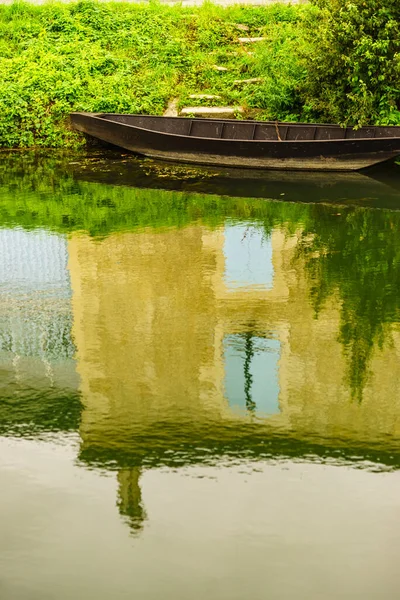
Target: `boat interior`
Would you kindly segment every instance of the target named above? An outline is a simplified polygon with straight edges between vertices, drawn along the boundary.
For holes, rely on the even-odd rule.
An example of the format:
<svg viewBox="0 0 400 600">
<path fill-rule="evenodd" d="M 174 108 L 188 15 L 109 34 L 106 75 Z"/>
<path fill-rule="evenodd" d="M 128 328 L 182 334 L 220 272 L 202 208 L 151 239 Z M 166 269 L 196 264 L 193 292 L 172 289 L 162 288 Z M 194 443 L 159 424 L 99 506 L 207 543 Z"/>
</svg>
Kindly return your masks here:
<svg viewBox="0 0 400 600">
<path fill-rule="evenodd" d="M 211 139 L 224 139 L 248 141 L 254 140 L 289 141 L 335 140 L 354 139 L 389 138 L 400 138 L 400 127 L 369 126 L 356 129 L 350 127 L 344 128 L 337 125 L 321 124 L 303 124 L 276 122 L 244 121 L 229 119 L 224 120 L 183 117 L 171 117 L 136 115 L 127 115 L 105 113 L 94 115 L 102 119 L 161 133 Z"/>
</svg>

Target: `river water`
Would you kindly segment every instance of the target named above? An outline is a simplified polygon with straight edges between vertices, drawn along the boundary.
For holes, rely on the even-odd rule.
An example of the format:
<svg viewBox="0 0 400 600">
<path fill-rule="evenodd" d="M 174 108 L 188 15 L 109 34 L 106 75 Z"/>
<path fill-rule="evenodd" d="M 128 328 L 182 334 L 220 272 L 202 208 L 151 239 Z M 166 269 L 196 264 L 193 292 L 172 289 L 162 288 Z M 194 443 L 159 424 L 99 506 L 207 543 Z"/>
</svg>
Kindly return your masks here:
<svg viewBox="0 0 400 600">
<path fill-rule="evenodd" d="M 84 156 L 2 153 L 0 159 L 0 594 L 1 600 L 144 599 L 198 600 L 287 599 L 394 599 L 399 597 L 400 499 L 400 176 L 395 167 L 378 176 L 268 173 L 264 175 L 175 167 L 113 154 Z"/>
</svg>

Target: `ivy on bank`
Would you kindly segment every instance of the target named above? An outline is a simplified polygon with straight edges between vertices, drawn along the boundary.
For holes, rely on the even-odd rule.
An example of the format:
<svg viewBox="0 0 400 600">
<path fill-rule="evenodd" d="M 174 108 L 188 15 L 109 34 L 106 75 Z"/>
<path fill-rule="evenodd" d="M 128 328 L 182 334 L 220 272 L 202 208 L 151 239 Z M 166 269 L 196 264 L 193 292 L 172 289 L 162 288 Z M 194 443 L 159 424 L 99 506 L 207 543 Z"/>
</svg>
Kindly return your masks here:
<svg viewBox="0 0 400 600">
<path fill-rule="evenodd" d="M 68 128 L 68 114 L 72 111 L 81 111 L 162 114 L 169 100 L 178 96 L 183 104 L 193 92 L 220 96 L 223 103 L 244 106 L 248 114 L 256 109 L 258 118 L 301 119 L 301 106 L 296 97 L 297 82 L 304 74 L 294 48 L 302 42 L 296 33 L 303 9 L 299 7 L 276 5 L 264 8 L 235 6 L 224 8 L 208 4 L 198 7 L 167 6 L 152 2 L 148 4 L 104 3 L 83 0 L 76 3 L 52 3 L 39 6 L 18 2 L 8 6 L 0 6 L 0 147 L 73 147 L 83 143 L 83 137 Z M 243 35 L 267 37 L 267 42 L 250 49 L 238 40 Z M 235 86 L 235 80 L 262 76 L 263 81 L 260 85 Z M 216 71 L 215 65 L 226 67 L 224 72 Z M 248 27 L 245 34 L 237 25 Z"/>
<path fill-rule="evenodd" d="M 0 147 L 76 147 L 84 143 L 83 136 L 69 129 L 68 114 L 72 111 L 81 111 L 162 114 L 169 100 L 179 96 L 181 104 L 188 103 L 190 94 L 218 95 L 218 100 L 205 100 L 207 104 L 219 103 L 244 106 L 246 117 L 292 121 L 326 121 L 351 124 L 400 124 L 400 0 L 314 0 L 314 5 L 229 6 L 225 8 L 208 3 L 200 7 L 167 6 L 160 4 L 99 3 L 91 0 L 82 0 L 75 3 L 54 3 L 38 6 L 18 1 L 8 6 L 0 5 Z M 237 41 L 243 36 L 264 38 L 263 42 L 250 46 Z M 258 83 L 237 85 L 235 80 L 260 79 Z M 216 71 L 215 65 L 226 67 L 226 71 Z"/>
</svg>

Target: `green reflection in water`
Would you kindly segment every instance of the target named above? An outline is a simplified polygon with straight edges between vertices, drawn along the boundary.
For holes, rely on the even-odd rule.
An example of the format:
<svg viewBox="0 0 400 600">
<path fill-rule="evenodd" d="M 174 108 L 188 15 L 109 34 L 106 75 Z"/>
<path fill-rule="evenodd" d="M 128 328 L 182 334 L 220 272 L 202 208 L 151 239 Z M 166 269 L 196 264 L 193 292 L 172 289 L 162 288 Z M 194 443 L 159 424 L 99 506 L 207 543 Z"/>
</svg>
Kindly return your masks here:
<svg viewBox="0 0 400 600">
<path fill-rule="evenodd" d="M 310 282 L 310 297 L 317 319 L 328 298 L 339 298 L 341 319 L 339 336 L 347 361 L 347 381 L 353 397 L 361 401 L 368 378 L 369 367 L 375 348 L 382 348 L 390 342 L 390 325 L 399 322 L 400 290 L 400 212 L 318 204 L 299 204 L 168 191 L 121 187 L 77 180 L 65 170 L 72 161 L 70 157 L 40 159 L 35 154 L 14 155 L 0 159 L 0 227 L 42 228 L 64 233 L 84 230 L 99 239 L 116 232 L 183 227 L 192 223 L 202 223 L 212 228 L 222 225 L 226 220 L 251 223 L 263 230 L 265 236 L 269 236 L 274 228 L 282 228 L 288 236 L 301 232 L 295 260 L 304 265 Z M 277 455 L 300 456 L 311 454 L 323 457 L 338 455 L 351 461 L 366 460 L 399 466 L 400 460 L 396 449 L 388 448 L 380 441 L 363 447 L 348 440 L 331 444 L 323 439 L 306 439 L 300 434 L 275 431 L 266 424 L 235 423 L 224 427 L 211 424 L 180 423 L 179 437 L 173 423 L 161 422 L 150 430 L 143 429 L 107 448 L 98 445 L 82 446 L 81 460 L 100 465 L 128 467 L 145 464 L 179 464 L 222 454 L 241 456 L 249 452 L 264 457 Z M 81 406 L 78 393 L 51 392 L 47 395 L 25 389 L 14 406 L 9 397 L 2 397 L 0 418 L 3 432 L 25 423 L 27 430 L 66 430 L 78 428 Z M 244 336 L 246 348 L 245 375 L 245 392 L 248 408 L 252 409 L 250 364 L 252 351 L 251 331 Z M 140 498 L 120 498 L 121 513 L 133 515 L 141 513 Z M 173 458 L 169 453 L 172 447 L 175 451 Z"/>
<path fill-rule="evenodd" d="M 343 210 L 338 214 L 327 207 L 320 211 L 313 220 L 309 219 L 302 235 L 303 241 L 299 248 L 299 254 L 304 257 L 311 281 L 311 296 L 317 315 L 328 297 L 338 292 L 341 303 L 341 321 L 339 338 L 342 343 L 349 362 L 348 371 L 348 381 L 354 397 L 361 401 L 364 387 L 368 378 L 368 368 L 375 346 L 382 348 L 390 339 L 390 324 L 398 322 L 400 315 L 400 214 L 391 212 L 371 210 Z"/>
<path fill-rule="evenodd" d="M 0 435 L 4 435 L 20 437 L 38 437 L 61 432 L 73 432 L 79 429 L 82 406 L 80 395 L 78 391 L 70 392 L 63 390 L 47 389 L 43 386 L 39 390 L 24 386 L 21 390 L 14 389 L 12 394 L 8 388 L 5 394 L 3 384 L 0 388 Z"/>
</svg>

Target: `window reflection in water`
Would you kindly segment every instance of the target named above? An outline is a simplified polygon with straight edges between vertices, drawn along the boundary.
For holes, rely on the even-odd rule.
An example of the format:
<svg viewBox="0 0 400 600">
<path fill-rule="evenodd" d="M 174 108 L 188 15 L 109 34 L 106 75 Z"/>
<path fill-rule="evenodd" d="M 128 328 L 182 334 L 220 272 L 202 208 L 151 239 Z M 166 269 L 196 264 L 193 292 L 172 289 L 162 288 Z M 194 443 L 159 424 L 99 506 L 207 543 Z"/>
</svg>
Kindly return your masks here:
<svg viewBox="0 0 400 600">
<path fill-rule="evenodd" d="M 237 289 L 249 287 L 264 290 L 271 289 L 273 284 L 273 277 L 274 273 L 272 259 L 272 246 L 271 239 L 266 237 L 261 227 L 257 227 L 250 224 L 242 223 L 238 224 L 229 224 L 225 226 L 224 231 L 225 280 L 228 291 L 233 291 Z"/>
<path fill-rule="evenodd" d="M 279 413 L 279 401 L 278 365 L 280 346 L 280 341 L 264 337 L 248 332 L 243 334 L 235 334 L 226 336 L 224 340 L 225 382 L 226 395 L 230 406 L 236 410 L 246 410 L 259 416 Z"/>
<path fill-rule="evenodd" d="M 278 398 L 279 394 L 278 371 L 277 373 L 280 348 L 280 342 L 264 332 L 254 332 L 249 325 L 244 332 L 225 335 L 223 345 L 225 372 L 225 392 L 230 407 L 236 411 L 246 411 L 258 415 L 275 414 L 279 412 Z M 225 261 L 224 281 L 228 292 L 247 291 L 265 293 L 273 288 L 274 273 L 272 240 L 264 234 L 263 229 L 249 223 L 227 223 L 224 229 L 224 244 L 223 249 Z"/>
</svg>

